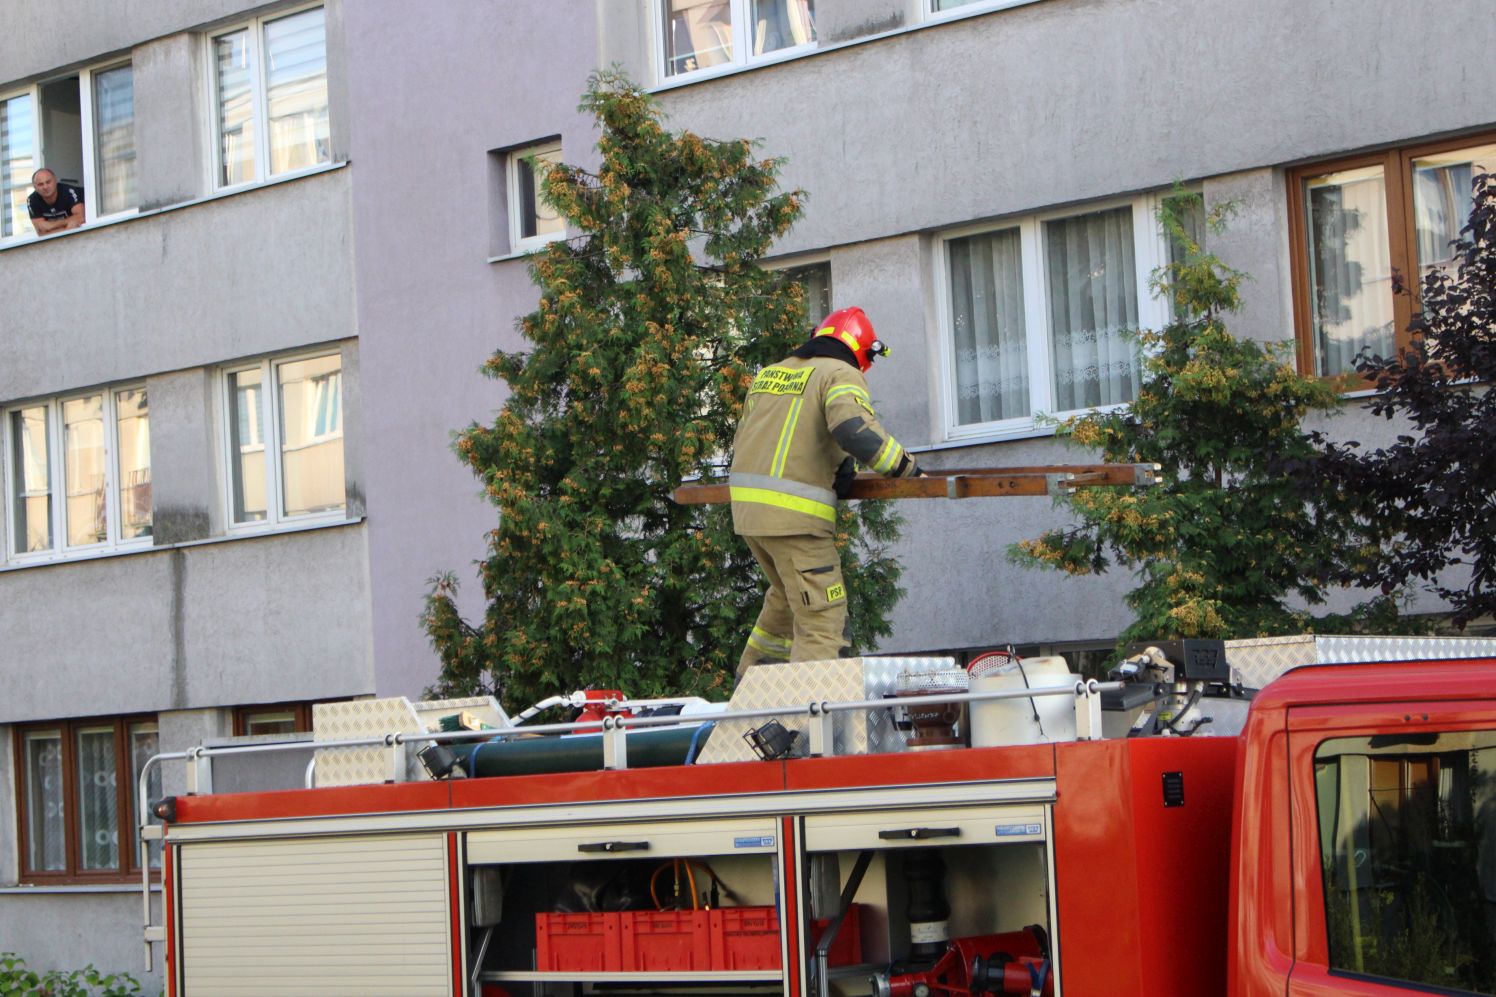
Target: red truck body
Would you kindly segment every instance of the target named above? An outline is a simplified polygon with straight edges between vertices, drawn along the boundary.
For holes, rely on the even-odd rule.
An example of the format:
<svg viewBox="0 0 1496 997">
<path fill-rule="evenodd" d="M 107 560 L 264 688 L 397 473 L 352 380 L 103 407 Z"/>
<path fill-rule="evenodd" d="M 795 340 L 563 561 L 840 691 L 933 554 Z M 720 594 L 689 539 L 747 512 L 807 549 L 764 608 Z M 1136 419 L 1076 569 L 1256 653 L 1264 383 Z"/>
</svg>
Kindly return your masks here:
<svg viewBox="0 0 1496 997">
<path fill-rule="evenodd" d="M 1321 845 L 1328 840 L 1317 813 L 1321 745 L 1365 738 L 1375 753 L 1430 742 L 1454 732 L 1496 731 L 1496 660 L 1314 667 L 1292 671 L 1258 694 L 1239 737 L 1159 737 L 857 756 L 182 797 L 167 835 L 168 992 L 176 997 L 206 992 L 194 986 L 194 935 L 182 926 L 200 907 L 181 898 L 194 889 L 192 862 L 222 838 L 254 843 L 354 840 L 356 835 L 424 834 L 444 838 L 451 972 L 447 994 L 550 992 L 543 973 L 494 975 L 521 983 L 484 983 L 472 897 L 483 835 L 507 834 L 511 822 L 545 815 L 558 839 L 609 814 L 660 816 L 663 826 L 705 827 L 731 813 L 770 820 L 779 837 L 764 860 L 785 927 L 783 975 L 755 983 L 795 995 L 812 993 L 807 858 L 816 852 L 816 824 L 858 808 L 873 820 L 883 813 L 976 814 L 974 827 L 1002 821 L 1008 809 L 1030 806 L 1043 826 L 1028 845 L 1050 878 L 1043 901 L 1055 945 L 1052 991 L 1075 997 L 1194 997 L 1343 994 L 1380 995 L 1460 992 L 1332 968 Z M 983 875 L 963 867 L 966 854 L 948 851 L 946 879 Z M 889 852 L 887 883 L 896 884 L 900 857 Z M 994 881 L 992 906 L 1001 911 L 1006 884 Z M 955 893 L 981 892 L 981 884 L 958 883 Z M 302 993 L 343 993 L 309 985 Z M 897 921 L 893 900 L 884 920 Z"/>
</svg>

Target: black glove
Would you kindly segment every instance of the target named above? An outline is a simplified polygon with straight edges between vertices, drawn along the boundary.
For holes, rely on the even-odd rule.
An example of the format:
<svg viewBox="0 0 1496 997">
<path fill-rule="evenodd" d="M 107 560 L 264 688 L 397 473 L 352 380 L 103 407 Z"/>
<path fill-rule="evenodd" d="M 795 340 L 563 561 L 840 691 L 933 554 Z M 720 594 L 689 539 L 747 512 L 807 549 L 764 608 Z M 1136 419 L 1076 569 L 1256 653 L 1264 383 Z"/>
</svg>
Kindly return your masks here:
<svg viewBox="0 0 1496 997">
<path fill-rule="evenodd" d="M 849 456 L 840 465 L 834 475 L 833 489 L 838 499 L 846 499 L 850 497 L 857 472 L 854 459 Z"/>
</svg>

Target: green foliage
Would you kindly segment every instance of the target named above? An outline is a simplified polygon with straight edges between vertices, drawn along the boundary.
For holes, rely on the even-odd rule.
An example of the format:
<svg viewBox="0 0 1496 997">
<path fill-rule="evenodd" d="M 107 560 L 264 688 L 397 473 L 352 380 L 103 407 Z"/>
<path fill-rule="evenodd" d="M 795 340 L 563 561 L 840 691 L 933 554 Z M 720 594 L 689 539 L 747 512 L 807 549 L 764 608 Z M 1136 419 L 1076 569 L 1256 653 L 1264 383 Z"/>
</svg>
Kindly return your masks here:
<svg viewBox="0 0 1496 997">
<path fill-rule="evenodd" d="M 0 997 L 140 997 L 140 984 L 127 974 L 103 974 L 90 965 L 81 970 L 67 971 L 52 970 L 40 974 L 27 968 L 24 960 L 16 954 L 0 952 Z"/>
<path fill-rule="evenodd" d="M 1404 421 L 1414 432 L 1400 434 L 1392 445 L 1364 452 L 1356 442 L 1325 444 L 1324 471 L 1348 494 L 1356 496 L 1369 536 L 1367 555 L 1349 566 L 1348 579 L 1386 591 L 1418 580 L 1450 604 L 1453 625 L 1463 628 L 1470 620 L 1496 614 L 1496 506 L 1490 501 L 1496 473 L 1496 393 L 1489 389 L 1496 377 L 1496 208 L 1496 174 L 1477 174 L 1473 179 L 1470 220 L 1453 246 L 1454 268 L 1435 268 L 1422 279 L 1410 346 L 1391 358 L 1361 356 L 1356 369 L 1378 389 L 1366 405 L 1373 415 Z"/>
<path fill-rule="evenodd" d="M 1153 274 L 1153 289 L 1166 295 L 1177 318 L 1160 331 L 1139 333 L 1144 376 L 1137 399 L 1123 411 L 1093 413 L 1070 419 L 1061 428 L 1075 444 L 1100 451 L 1106 462 L 1154 462 L 1162 467 L 1163 484 L 1145 489 L 1081 488 L 1057 501 L 1080 518 L 1079 525 L 1054 530 L 1010 548 L 1010 557 L 1020 564 L 1049 566 L 1077 575 L 1103 572 L 1114 563 L 1133 570 L 1138 582 L 1125 598 L 1135 617 L 1119 642 L 1170 637 L 1238 637 L 1390 625 L 1396 607 L 1388 600 L 1361 609 L 1353 618 L 1317 620 L 1288 604 L 1293 596 L 1312 606 L 1323 602 L 1331 569 L 1342 561 L 1352 536 L 1343 498 L 1330 487 L 1314 488 L 1297 479 L 1297 471 L 1315 456 L 1313 441 L 1300 427 L 1306 413 L 1334 411 L 1338 400 L 1333 386 L 1297 374 L 1288 348 L 1239 339 L 1226 330 L 1224 316 L 1240 309 L 1240 287 L 1245 277 L 1205 251 L 1184 224 L 1188 212 L 1202 210 L 1199 195 L 1176 191 L 1159 214 L 1175 250 L 1173 261 Z M 1222 231 L 1229 212 L 1217 209 L 1208 220 L 1212 230 Z"/>
<path fill-rule="evenodd" d="M 492 426 L 472 425 L 456 436 L 455 450 L 480 479 L 500 514 L 479 573 L 488 605 L 482 621 L 470 624 L 458 613 L 452 576 L 436 578 L 422 620 L 443 664 L 437 695 L 495 692 L 513 707 L 582 687 L 620 688 L 632 695 L 720 692 L 731 685 L 733 667 L 757 610 L 763 584 L 748 550 L 732 532 L 728 507 L 675 505 L 669 495 L 681 482 L 722 473 L 746 388 L 758 367 L 786 356 L 808 329 L 801 288 L 758 263 L 801 213 L 802 191 L 777 191 L 778 160 L 756 158 L 753 143 L 670 132 L 649 96 L 614 71 L 595 74 L 580 107 L 598 120 L 600 165 L 595 173 L 567 164 L 547 169 L 542 194 L 582 236 L 553 243 L 532 258 L 531 276 L 542 292 L 538 307 L 516 323 L 531 351 L 495 353 L 484 370 L 507 384 L 509 395 Z M 886 554 L 898 523 L 886 508 L 863 502 L 859 516 L 844 512 L 839 529 L 849 592 L 858 609 L 853 636 L 868 644 L 889 630 L 882 616 L 897 599 L 897 565 Z"/>
</svg>

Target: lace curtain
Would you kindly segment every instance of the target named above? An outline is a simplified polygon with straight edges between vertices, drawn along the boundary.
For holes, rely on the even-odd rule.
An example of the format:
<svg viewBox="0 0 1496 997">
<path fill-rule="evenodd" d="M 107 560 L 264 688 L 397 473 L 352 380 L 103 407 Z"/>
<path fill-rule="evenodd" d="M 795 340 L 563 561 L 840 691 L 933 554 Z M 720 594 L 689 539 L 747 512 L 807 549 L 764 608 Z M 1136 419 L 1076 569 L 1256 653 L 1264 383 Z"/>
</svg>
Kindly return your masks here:
<svg viewBox="0 0 1496 997">
<path fill-rule="evenodd" d="M 1014 228 L 950 241 L 949 248 L 958 422 L 963 425 L 1031 415 L 1019 229 Z"/>
<path fill-rule="evenodd" d="M 1140 383 L 1136 331 L 1138 327 L 1138 291 L 1131 207 L 1124 207 L 1044 223 L 1054 387 L 1054 410 L 1064 411 L 1129 402 L 1136 396 Z"/>
<path fill-rule="evenodd" d="M 1354 357 L 1364 349 L 1389 357 L 1394 347 L 1391 271 L 1384 178 L 1379 167 L 1335 175 L 1310 184 L 1308 199 L 1312 307 L 1319 374 L 1328 376 L 1354 371 Z"/>
</svg>

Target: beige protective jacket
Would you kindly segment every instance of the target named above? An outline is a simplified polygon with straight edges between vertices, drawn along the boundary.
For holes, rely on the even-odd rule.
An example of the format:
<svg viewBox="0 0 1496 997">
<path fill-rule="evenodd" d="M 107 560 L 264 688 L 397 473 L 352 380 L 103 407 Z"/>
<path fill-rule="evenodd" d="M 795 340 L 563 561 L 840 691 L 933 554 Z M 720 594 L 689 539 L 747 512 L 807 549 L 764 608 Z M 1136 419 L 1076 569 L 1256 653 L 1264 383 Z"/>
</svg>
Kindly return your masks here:
<svg viewBox="0 0 1496 997">
<path fill-rule="evenodd" d="M 918 473 L 917 464 L 877 421 L 864 377 L 855 367 L 840 359 L 821 357 L 806 359 L 792 357 L 761 370 L 753 380 L 736 435 L 729 482 L 735 531 L 745 536 L 832 535 L 835 526 L 837 501 L 833 486 L 834 475 L 847 455 L 882 475 L 910 477 Z"/>
</svg>

